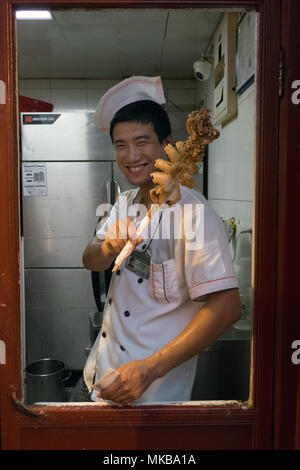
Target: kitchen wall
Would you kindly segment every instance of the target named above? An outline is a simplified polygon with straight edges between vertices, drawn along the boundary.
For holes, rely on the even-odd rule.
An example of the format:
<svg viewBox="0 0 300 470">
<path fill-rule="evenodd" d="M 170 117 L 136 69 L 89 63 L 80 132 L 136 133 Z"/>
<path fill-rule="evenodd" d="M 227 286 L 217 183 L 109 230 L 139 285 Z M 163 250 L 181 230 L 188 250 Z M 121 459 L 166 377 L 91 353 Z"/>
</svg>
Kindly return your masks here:
<svg viewBox="0 0 300 470">
<path fill-rule="evenodd" d="M 220 137 L 209 146 L 208 171 L 208 198 L 210 203 L 223 218 L 228 219 L 234 216 L 237 227 L 236 234 L 230 245 L 232 256 L 236 248 L 235 261 L 235 268 L 242 286 L 251 285 L 251 254 L 252 250 L 250 234 L 243 234 L 239 236 L 240 232 L 253 228 L 253 203 L 254 181 L 253 177 L 254 169 L 255 143 L 256 89 L 256 84 L 254 83 L 238 97 L 238 113 L 236 117 L 223 127 L 217 126 L 220 132 Z M 205 82 L 198 82 L 197 93 L 197 103 L 201 102 L 213 111 L 213 78 Z"/>
</svg>

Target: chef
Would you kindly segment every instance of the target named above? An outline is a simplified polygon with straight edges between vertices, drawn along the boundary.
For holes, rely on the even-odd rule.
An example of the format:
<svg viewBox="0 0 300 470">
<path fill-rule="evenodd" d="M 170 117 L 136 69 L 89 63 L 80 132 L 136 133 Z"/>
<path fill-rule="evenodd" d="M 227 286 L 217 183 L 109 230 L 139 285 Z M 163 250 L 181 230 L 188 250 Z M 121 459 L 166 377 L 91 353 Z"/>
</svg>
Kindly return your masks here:
<svg viewBox="0 0 300 470">
<path fill-rule="evenodd" d="M 197 355 L 207 347 L 241 317 L 241 307 L 237 281 L 235 276 L 223 223 L 218 215 L 209 205 L 206 199 L 196 190 L 180 186 L 181 198 L 173 207 L 163 207 L 154 214 L 150 227 L 137 239 L 134 232 L 141 212 L 132 210 L 137 207 L 149 209 L 151 205 L 149 191 L 154 187 L 150 174 L 155 170 L 154 161 L 164 156 L 164 147 L 173 141 L 168 115 L 162 106 L 165 100 L 160 77 L 138 77 L 134 76 L 119 83 L 108 91 L 100 100 L 94 118 L 96 125 L 111 137 L 118 166 L 135 189 L 126 191 L 120 195 L 110 214 L 83 253 L 83 264 L 89 270 L 104 271 L 112 264 L 129 238 L 134 243 L 135 249 L 125 262 L 113 273 L 104 309 L 103 324 L 89 356 L 84 371 L 84 379 L 93 401 L 108 401 L 124 405 L 166 401 L 190 401 L 197 363 Z M 118 372 L 117 378 L 101 392 L 92 389 L 93 383 L 97 383 L 110 368 Z M 187 219 L 191 222 L 188 227 L 196 228 L 196 241 L 192 243 L 186 224 Z"/>
</svg>

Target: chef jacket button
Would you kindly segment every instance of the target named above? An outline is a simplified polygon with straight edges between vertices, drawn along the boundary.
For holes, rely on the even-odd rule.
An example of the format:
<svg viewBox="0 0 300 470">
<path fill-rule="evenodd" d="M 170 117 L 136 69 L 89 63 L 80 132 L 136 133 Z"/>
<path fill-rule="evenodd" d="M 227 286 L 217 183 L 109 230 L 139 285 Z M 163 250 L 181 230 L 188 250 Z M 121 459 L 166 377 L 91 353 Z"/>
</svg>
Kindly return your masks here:
<svg viewBox="0 0 300 470">
<path fill-rule="evenodd" d="M 121 273 L 120 269 L 119 271 L 118 269 L 116 272 L 116 275 L 120 275 Z"/>
<path fill-rule="evenodd" d="M 143 282 L 143 278 L 139 278 L 138 281 L 138 283 L 142 283 Z"/>
<path fill-rule="evenodd" d="M 125 351 L 125 349 L 123 345 L 120 345 L 120 349 L 123 351 Z"/>
<path fill-rule="evenodd" d="M 112 303 L 112 299 L 110 298 L 108 302 L 109 302 L 110 305 Z"/>
<path fill-rule="evenodd" d="M 104 331 L 103 330 L 102 335 L 105 339 L 106 335 L 106 332 Z"/>
<path fill-rule="evenodd" d="M 128 317 L 130 316 L 130 312 L 129 311 L 125 311 L 124 314 L 127 318 Z"/>
</svg>

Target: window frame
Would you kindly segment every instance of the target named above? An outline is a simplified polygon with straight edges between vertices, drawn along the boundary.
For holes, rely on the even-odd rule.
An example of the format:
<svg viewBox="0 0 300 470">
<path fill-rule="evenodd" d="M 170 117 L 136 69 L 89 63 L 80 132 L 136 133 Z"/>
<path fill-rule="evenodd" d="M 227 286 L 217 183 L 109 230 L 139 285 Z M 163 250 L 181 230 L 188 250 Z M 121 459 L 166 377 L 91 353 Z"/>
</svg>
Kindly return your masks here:
<svg viewBox="0 0 300 470">
<path fill-rule="evenodd" d="M 0 236 L 3 297 L 1 308 L 0 326 L 6 346 L 6 364 L 0 366 L 0 378 L 3 385 L 2 391 L 1 420 L 4 426 L 9 425 L 2 439 L 4 448 L 30 448 L 30 437 L 36 436 L 36 445 L 48 445 L 46 436 L 51 434 L 50 430 L 59 427 L 68 428 L 76 433 L 78 429 L 84 430 L 84 440 L 93 442 L 94 429 L 102 429 L 108 437 L 102 443 L 107 448 L 121 442 L 117 431 L 125 429 L 128 434 L 128 446 L 145 445 L 150 436 L 155 447 L 157 431 L 161 427 L 167 431 L 163 445 L 167 446 L 168 439 L 175 444 L 173 431 L 179 429 L 184 439 L 177 444 L 183 448 L 223 448 L 220 443 L 225 443 L 228 448 L 270 448 L 272 436 L 272 396 L 273 376 L 277 242 L 276 234 L 278 187 L 278 161 L 279 149 L 278 130 L 279 120 L 278 69 L 280 50 L 280 0 L 216 1 L 176 1 L 92 0 L 50 0 L 46 2 L 35 0 L 4 0 L 0 7 L 1 37 L 0 54 L 5 58 L 0 67 L 0 79 L 6 84 L 6 102 L 1 104 L 0 139 L 5 142 L 0 164 L 0 207 L 2 232 Z M 16 7 L 32 5 L 59 8 L 219 8 L 237 9 L 245 7 L 257 9 L 260 14 L 257 86 L 257 116 L 254 210 L 255 217 L 254 238 L 254 294 L 251 363 L 251 393 L 248 403 L 230 402 L 193 402 L 183 405 L 160 405 L 117 408 L 100 406 L 96 404 L 71 404 L 29 407 L 36 416 L 22 410 L 22 389 L 23 385 L 21 351 L 22 304 L 20 278 L 20 215 L 18 138 L 16 56 L 16 34 L 14 11 Z M 217 443 L 211 443 L 211 430 L 217 437 Z M 63 438 L 55 448 L 62 448 Z M 272 120 L 268 113 L 272 108 Z"/>
</svg>

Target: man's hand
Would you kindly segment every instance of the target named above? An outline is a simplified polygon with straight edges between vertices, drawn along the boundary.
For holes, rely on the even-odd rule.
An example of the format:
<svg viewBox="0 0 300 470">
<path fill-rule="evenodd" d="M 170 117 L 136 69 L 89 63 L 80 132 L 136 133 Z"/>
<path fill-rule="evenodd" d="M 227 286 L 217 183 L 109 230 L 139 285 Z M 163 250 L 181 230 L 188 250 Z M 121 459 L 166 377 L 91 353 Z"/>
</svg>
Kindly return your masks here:
<svg viewBox="0 0 300 470">
<path fill-rule="evenodd" d="M 118 219 L 116 223 L 110 226 L 107 231 L 105 241 L 100 241 L 96 236 L 87 246 L 83 254 L 83 264 L 86 269 L 97 271 L 104 271 L 109 267 L 121 251 L 129 239 L 136 246 L 143 241 L 143 237 L 136 238 L 136 227 L 134 221 L 130 218 L 125 219 Z"/>
<path fill-rule="evenodd" d="M 209 294 L 207 302 L 198 313 L 176 337 L 152 355 L 143 360 L 131 361 L 121 366 L 118 370 L 121 374 L 113 383 L 96 396 L 119 403 L 123 405 L 127 405 L 141 396 L 154 380 L 164 376 L 169 371 L 202 351 L 216 339 L 222 335 L 234 322 L 238 321 L 241 315 L 241 305 L 238 288 L 227 290 Z"/>
<path fill-rule="evenodd" d="M 137 238 L 136 233 L 136 228 L 135 224 L 132 219 L 128 217 L 127 219 L 118 219 L 116 223 L 111 225 L 106 232 L 105 243 L 114 252 L 116 256 L 120 253 L 129 239 L 136 246 L 143 241 L 142 237 Z"/>
<path fill-rule="evenodd" d="M 151 358 L 147 358 L 143 360 L 138 360 L 129 362 L 120 366 L 118 370 L 120 376 L 115 379 L 114 382 L 97 395 L 100 398 L 113 401 L 125 405 L 131 404 L 134 400 L 138 399 L 157 377 L 154 373 L 152 365 Z"/>
</svg>

